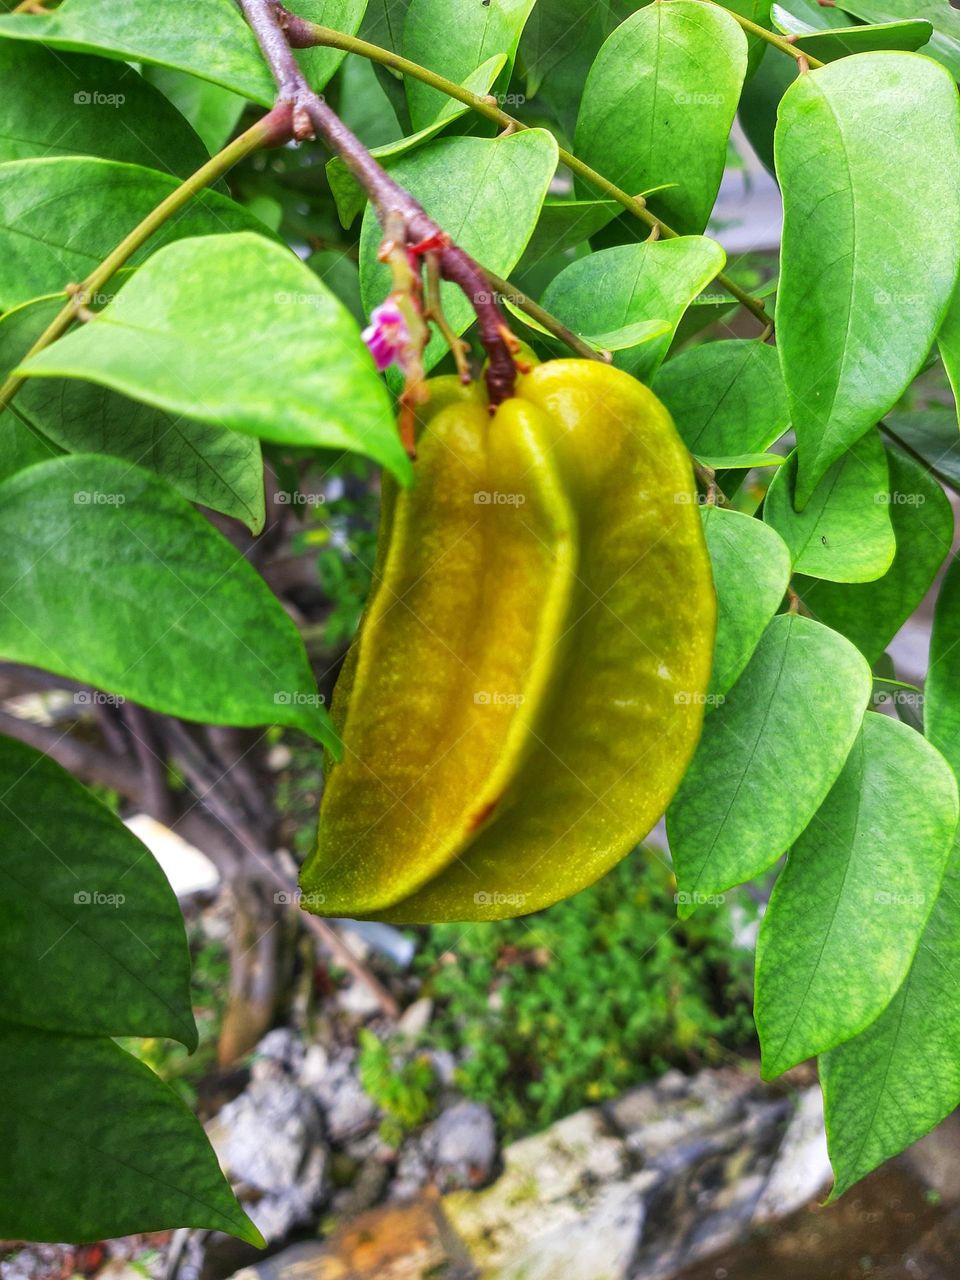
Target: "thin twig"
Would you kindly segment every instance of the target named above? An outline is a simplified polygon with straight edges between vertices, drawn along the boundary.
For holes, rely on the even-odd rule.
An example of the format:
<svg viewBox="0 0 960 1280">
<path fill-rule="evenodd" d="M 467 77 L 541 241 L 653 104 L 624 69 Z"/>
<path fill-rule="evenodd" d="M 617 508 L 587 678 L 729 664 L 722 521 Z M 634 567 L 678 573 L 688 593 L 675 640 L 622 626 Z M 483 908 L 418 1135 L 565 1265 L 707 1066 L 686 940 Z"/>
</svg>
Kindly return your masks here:
<svg viewBox="0 0 960 1280">
<path fill-rule="evenodd" d="M 297 17 L 280 7 L 278 13 L 291 46 L 295 48 L 330 47 L 358 55 L 422 82 L 467 106 L 479 114 L 505 128 L 520 132 L 532 127 L 505 112 L 488 97 L 478 95 L 412 61 L 370 42 Z M 569 169 L 602 194 L 618 203 L 630 213 L 665 238 L 677 238 L 678 233 L 649 210 L 643 197 L 630 195 L 563 147 L 558 147 L 559 159 Z M 765 327 L 774 323 L 761 301 L 753 297 L 723 272 L 714 278 Z"/>
<path fill-rule="evenodd" d="M 384 230 L 392 214 L 403 215 L 409 244 L 437 245 L 443 278 L 461 287 L 477 315 L 480 340 L 488 355 L 486 377 L 491 405 L 498 404 L 512 393 L 516 371 L 509 345 L 504 337 L 505 321 L 493 298 L 482 268 L 461 248 L 450 241 L 438 224 L 430 218 L 420 204 L 381 167 L 366 148 L 323 99 L 310 89 L 294 56 L 279 6 L 272 0 L 238 0 L 259 43 L 278 88 L 278 104 L 288 104 L 293 110 L 294 134 L 300 138 L 318 135 L 332 152 L 341 157 L 357 181 L 367 193 Z"/>
<path fill-rule="evenodd" d="M 527 296 L 513 283 L 488 271 L 487 275 L 491 284 L 500 296 L 507 299 L 582 358 L 608 362 L 607 357 L 580 337 L 566 326 L 556 317 Z"/>
</svg>

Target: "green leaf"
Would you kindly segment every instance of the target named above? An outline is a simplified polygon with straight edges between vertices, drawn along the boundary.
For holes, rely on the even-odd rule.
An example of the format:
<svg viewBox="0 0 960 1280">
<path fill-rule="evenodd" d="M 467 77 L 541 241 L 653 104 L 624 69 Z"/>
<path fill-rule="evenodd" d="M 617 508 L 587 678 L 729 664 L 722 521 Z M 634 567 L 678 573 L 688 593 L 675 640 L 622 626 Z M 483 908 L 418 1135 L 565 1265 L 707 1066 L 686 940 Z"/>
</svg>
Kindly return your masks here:
<svg viewBox="0 0 960 1280">
<path fill-rule="evenodd" d="M 5 1019 L 48 1030 L 81 1035 L 171 1036 L 195 1050 L 198 1038 L 190 1001 L 190 959 L 182 917 L 176 898 L 158 862 L 116 816 L 54 762 L 20 742 L 0 736 L 0 884 L 0 957 Z"/>
<path fill-rule="evenodd" d="M 536 95 L 544 101 L 558 118 L 566 134 L 573 135 L 581 97 L 588 72 L 603 42 L 616 20 L 605 5 L 598 5 L 595 0 L 537 0 L 524 29 L 520 46 L 520 60 L 525 72 L 525 87 L 528 98 Z"/>
<path fill-rule="evenodd" d="M 542 129 L 532 129 L 509 136 L 492 139 L 465 137 L 439 139 L 398 160 L 390 174 L 422 203 L 429 214 L 461 247 L 496 274 L 506 276 L 521 258 L 537 221 L 557 164 L 557 142 Z M 377 257 L 382 235 L 374 213 L 368 207 L 363 220 L 360 244 L 361 295 L 368 313 L 386 297 L 391 287 L 390 271 Z M 471 304 L 459 288 L 446 282 L 441 289 L 444 311 L 455 332 L 462 333 L 475 318 Z M 446 342 L 435 332 L 426 350 L 426 368 L 432 368 L 446 351 Z"/>
<path fill-rule="evenodd" d="M 59 448 L 24 424 L 11 411 L 0 415 L 0 481 L 36 463 L 59 456 L 61 452 Z"/>
<path fill-rule="evenodd" d="M 785 205 L 781 281 L 777 299 L 777 334 L 799 451 L 797 499 L 803 506 L 831 464 L 893 406 L 922 365 L 944 317 L 956 283 L 960 252 L 960 109 L 956 86 L 942 68 L 915 54 L 877 53 L 857 55 L 798 77 L 782 100 L 776 136 L 776 162 Z M 907 170 L 917 199 L 903 204 L 894 197 Z M 914 134 L 922 112 L 924 146 L 917 148 Z"/>
<path fill-rule="evenodd" d="M 822 31 L 848 27 L 850 23 L 847 11 L 838 7 L 820 5 L 819 0 L 788 0 L 785 5 L 774 4 L 771 8 L 771 13 L 781 30 L 787 29 L 780 24 L 789 18 L 811 30 L 818 30 Z"/>
<path fill-rule="evenodd" d="M 662 366 L 653 382 L 653 390 L 667 406 L 688 449 L 698 457 L 762 453 L 785 432 L 789 424 L 785 390 L 776 349 L 755 340 L 732 340 L 707 342 L 681 353 Z"/>
<path fill-rule="evenodd" d="M 790 558 L 788 549 L 775 531 L 752 516 L 708 505 L 701 510 L 717 595 L 718 615 L 713 671 L 709 691 L 715 700 L 729 691 L 744 670 L 768 625 L 783 601 L 790 580 Z"/>
<path fill-rule="evenodd" d="M 960 487 L 960 437 L 956 409 L 933 405 L 921 410 L 895 412 L 886 416 L 883 425 L 893 436 L 920 456 L 936 474 L 943 478 L 948 484 Z"/>
<path fill-rule="evenodd" d="M 960 983 L 960 844 L 953 851 L 944 881 L 906 980 L 884 1012 L 862 1034 L 820 1057 L 819 1068 L 824 1097 L 828 1148 L 836 1179 L 832 1200 L 872 1170 L 931 1130 L 960 1104 L 960 1007 L 955 996 Z"/>
<path fill-rule="evenodd" d="M 631 194 L 667 183 L 680 183 L 651 200 L 651 208 L 681 233 L 701 233 L 707 225 L 725 168 L 727 143 L 747 67 L 747 42 L 738 24 L 719 6 L 701 4 L 696 0 L 671 0 L 670 4 L 655 3 L 630 16 L 604 43 L 588 76 L 577 122 L 574 149 L 578 157 Z"/>
<path fill-rule="evenodd" d="M 885 50 L 916 51 L 928 42 L 932 34 L 932 27 L 929 22 L 921 20 L 886 23 L 878 25 L 840 26 L 826 30 L 798 18 L 778 5 L 773 5 L 774 24 L 779 31 L 795 37 L 795 47 L 817 59 L 827 62 L 858 53 Z"/>
<path fill-rule="evenodd" d="M 924 719 L 925 731 L 930 740 L 945 756 L 955 771 L 960 772 L 960 643 L 960 559 L 954 557 L 951 561 L 941 586 L 935 609 L 930 651 L 930 658 L 925 690 Z"/>
<path fill-rule="evenodd" d="M 699 460 L 705 465 L 716 471 L 729 470 L 749 470 L 757 468 L 776 467 L 782 466 L 786 459 L 783 455 L 769 452 L 727 455 L 697 455 Z"/>
<path fill-rule="evenodd" d="M 146 65 L 143 69 L 144 79 L 159 90 L 187 120 L 202 140 L 208 151 L 212 154 L 220 150 L 234 132 L 244 106 L 244 99 L 231 91 L 185 72 L 165 67 Z M 110 158 L 123 159 L 127 157 L 118 156 Z"/>
<path fill-rule="evenodd" d="M 403 30 L 409 0 L 369 0 L 360 29 L 361 38 L 395 53 L 401 53 Z M 412 131 L 403 84 L 403 77 L 387 68 L 374 63 L 375 75 L 388 99 L 404 132 Z"/>
<path fill-rule="evenodd" d="M 944 758 L 911 728 L 889 717 L 868 712 L 845 766 L 820 810 L 791 850 L 771 896 L 758 937 L 755 1014 L 761 1044 L 764 1077 L 770 1078 L 859 1034 L 877 1018 L 893 998 L 909 970 L 938 893 L 957 830 L 958 810 L 957 783 Z"/>
<path fill-rule="evenodd" d="M 359 29 L 365 12 L 367 0 L 298 0 L 296 7 L 297 16 L 307 21 L 314 22 L 348 35 L 355 35 Z M 345 51 L 320 46 L 298 51 L 297 59 L 311 87 L 316 91 L 322 90 L 340 66 L 346 56 Z"/>
<path fill-rule="evenodd" d="M 387 393 L 359 336 L 357 323 L 310 270 L 283 247 L 256 235 L 239 234 L 185 240 L 159 251 L 126 283 L 105 310 L 26 363 L 21 370 L 29 376 L 87 379 L 164 410 L 274 441 L 360 452 L 391 468 L 405 482 L 411 466 L 399 442 Z"/>
<path fill-rule="evenodd" d="M 770 623 L 744 672 L 721 704 L 706 719 L 698 751 L 667 813 L 667 829 L 680 892 L 680 916 L 685 919 L 705 898 L 755 877 L 772 866 L 811 821 L 840 772 L 857 735 L 872 688 L 871 670 L 849 641 L 804 616 L 780 615 Z"/>
<path fill-rule="evenodd" d="M 474 0 L 410 0 L 403 31 L 402 51 L 404 56 L 459 84 L 491 57 L 505 54 L 506 66 L 504 82 L 508 80 L 524 25 L 536 0 L 502 0 L 485 5 Z M 428 85 L 408 77 L 405 84 L 411 119 L 415 131 L 429 124 L 446 108 L 446 95 Z"/>
<path fill-rule="evenodd" d="M 897 547 L 894 559 L 885 576 L 865 584 L 840 584 L 796 576 L 793 584 L 808 610 L 821 622 L 847 636 L 873 665 L 922 600 L 951 547 L 955 528 L 951 504 L 938 484 L 921 465 L 894 447 L 887 450 L 891 492 L 890 513 Z"/>
<path fill-rule="evenodd" d="M 180 185 L 175 177 L 135 165 L 86 157 L 53 157 L 0 164 L 0 309 L 5 310 L 46 294 L 62 292 L 68 283 L 83 280 L 142 219 Z M 207 190 L 176 217 L 169 220 L 129 261 L 135 266 L 161 245 L 186 237 L 232 231 L 264 230 L 263 225 L 234 200 Z"/>
<path fill-rule="evenodd" d="M 454 99 L 446 98 L 444 106 L 433 121 L 416 133 L 371 149 L 371 154 L 388 170 L 399 157 L 409 153 L 436 135 L 450 123 L 466 114 L 470 108 Z M 341 223 L 345 228 L 350 226 L 367 204 L 367 195 L 341 157 L 335 156 L 327 163 L 326 172 Z M 487 94 L 505 64 L 505 57 L 501 54 L 488 60 L 465 80 L 463 87 L 479 95 Z"/>
<path fill-rule="evenodd" d="M 245 726 L 287 723 L 337 746 L 296 627 L 256 571 L 210 523 L 159 479 L 132 464 L 101 455 L 69 455 L 28 468 L 0 484 L 0 538 L 7 549 L 0 565 L 0 657 L 30 664 L 137 701 L 158 711 L 205 723 Z"/>
<path fill-rule="evenodd" d="M 784 94 L 797 78 L 796 66 L 790 58 L 773 47 L 767 49 L 755 74 L 748 79 L 744 87 L 739 107 L 738 120 L 748 140 L 765 167 L 771 174 L 775 174 L 774 137 L 779 105 Z"/>
<path fill-rule="evenodd" d="M 544 292 L 542 305 L 579 335 L 612 334 L 628 326 L 644 321 L 668 319 L 671 330 L 660 340 L 637 349 L 618 350 L 614 364 L 639 378 L 649 379 L 668 353 L 673 334 L 686 308 L 723 268 L 726 258 L 718 243 L 705 237 L 693 236 L 612 247 L 576 260 L 557 275 Z"/>
<path fill-rule="evenodd" d="M 263 1248 L 262 1237 L 236 1201 L 199 1122 L 169 1087 L 111 1040 L 73 1037 L 0 1023 L 0 1045 L 4 1066 L 4 1146 L 17 1157 L 0 1163 L 0 1235 L 7 1239 L 94 1241 L 127 1234 L 191 1226 L 221 1230 Z"/>
<path fill-rule="evenodd" d="M 200 139 L 176 109 L 158 91 L 130 67 L 93 57 L 52 52 L 39 46 L 25 46 L 0 40 L 0 81 L 5 87 L 3 119 L 0 123 L 0 162 L 66 155 L 95 155 L 119 162 L 139 164 L 186 177 L 203 165 L 209 157 Z"/>
<path fill-rule="evenodd" d="M 942 63 L 952 74 L 955 80 L 960 78 L 960 16 L 946 0 L 850 0 L 850 4 L 844 0 L 844 9 L 855 17 L 865 22 L 874 23 L 913 19 L 922 19 L 930 22 L 934 32 L 930 42 L 924 49 L 924 53 Z"/>
<path fill-rule="evenodd" d="M 724 7 L 729 10 L 749 19 L 759 26 L 769 29 L 771 25 L 771 0 L 726 0 Z M 768 45 L 759 36 L 747 35 L 749 55 L 747 75 L 751 75 L 756 71 Z"/>
<path fill-rule="evenodd" d="M 547 199 L 542 207 L 541 214 L 521 262 L 521 269 L 525 269 L 554 254 L 559 254 L 575 247 L 596 234 L 621 212 L 621 207 L 616 201 L 596 199 Z"/>
<path fill-rule="evenodd" d="M 871 582 L 883 576 L 891 566 L 897 548 L 890 513 L 891 504 L 886 454 L 878 432 L 874 429 L 854 444 L 825 474 L 802 511 L 797 511 L 794 504 L 797 462 L 795 452 L 776 474 L 764 502 L 764 520 L 778 531 L 790 549 L 795 569 L 810 576 L 845 583 Z"/>
<path fill-rule="evenodd" d="M 960 283 L 955 290 L 937 338 L 939 352 L 950 383 L 954 398 L 955 408 L 960 404 Z"/>
<path fill-rule="evenodd" d="M 262 530 L 265 517 L 263 471 L 259 441 L 219 426 L 169 414 L 92 383 L 39 378 L 26 381 L 9 412 L 0 417 L 3 432 L 17 419 L 69 453 L 108 453 L 152 469 L 188 499 L 244 521 L 255 534 Z M 15 309 L 0 318 L 0 368 L 14 368 L 61 308 L 62 298 L 40 300 Z M 46 448 L 47 457 L 60 450 Z"/>
<path fill-rule="evenodd" d="M 54 12 L 38 16 L 24 14 L 0 16 L 0 38 L 39 43 L 55 49 L 101 54 L 114 59 L 162 65 L 183 70 L 228 88 L 265 106 L 273 105 L 275 86 L 252 33 L 232 0 L 165 0 L 161 8 L 152 0 L 65 0 Z"/>
</svg>

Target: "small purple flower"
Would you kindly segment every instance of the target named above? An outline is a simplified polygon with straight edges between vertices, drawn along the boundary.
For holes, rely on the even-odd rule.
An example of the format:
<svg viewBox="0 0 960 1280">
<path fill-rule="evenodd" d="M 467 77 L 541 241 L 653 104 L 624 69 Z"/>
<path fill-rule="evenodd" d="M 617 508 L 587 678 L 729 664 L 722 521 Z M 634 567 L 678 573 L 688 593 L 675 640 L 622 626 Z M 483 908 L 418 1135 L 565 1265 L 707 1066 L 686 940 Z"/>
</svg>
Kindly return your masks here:
<svg viewBox="0 0 960 1280">
<path fill-rule="evenodd" d="M 399 306 L 393 300 L 389 299 L 371 312 L 371 324 L 363 331 L 362 337 L 373 357 L 378 368 L 381 372 L 395 362 L 402 363 L 403 354 L 410 341 L 409 329 Z"/>
</svg>

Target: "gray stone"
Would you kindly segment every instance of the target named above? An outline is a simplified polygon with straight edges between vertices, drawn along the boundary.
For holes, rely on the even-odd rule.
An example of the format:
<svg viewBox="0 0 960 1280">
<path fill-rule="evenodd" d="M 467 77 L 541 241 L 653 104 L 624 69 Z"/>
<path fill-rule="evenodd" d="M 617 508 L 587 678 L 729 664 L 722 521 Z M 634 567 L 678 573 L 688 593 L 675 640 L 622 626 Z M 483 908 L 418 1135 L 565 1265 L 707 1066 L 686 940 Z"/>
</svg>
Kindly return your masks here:
<svg viewBox="0 0 960 1280">
<path fill-rule="evenodd" d="M 434 1004 L 433 1000 L 427 997 L 422 997 L 408 1006 L 404 1011 L 397 1024 L 396 1032 L 398 1036 L 414 1044 L 418 1041 L 429 1025 L 433 1014 Z"/>
<path fill-rule="evenodd" d="M 756 1081 L 740 1073 L 732 1071 L 706 1071 L 685 1079 L 677 1073 L 669 1073 L 658 1082 L 631 1090 L 604 1108 L 611 1125 L 624 1135 L 627 1149 L 633 1157 L 645 1162 L 653 1161 L 696 1139 L 734 1122 L 743 1116 L 747 1098 L 756 1091 Z"/>
<path fill-rule="evenodd" d="M 487 1106 L 476 1102 L 462 1101 L 448 1108 L 424 1131 L 420 1142 L 434 1181 L 441 1191 L 450 1191 L 459 1188 L 477 1188 L 486 1184 L 492 1175 L 497 1156 L 496 1128 L 492 1114 Z"/>
<path fill-rule="evenodd" d="M 800 1095 L 774 1164 L 753 1215 L 754 1223 L 762 1224 L 783 1218 L 805 1205 L 826 1190 L 832 1180 L 832 1172 L 827 1152 L 822 1095 L 819 1086 L 813 1086 Z"/>
<path fill-rule="evenodd" d="M 311 1221 L 326 1194 L 327 1149 L 323 1141 L 321 1118 L 315 1101 L 308 1092 L 289 1079 L 254 1078 L 244 1093 L 226 1105 L 206 1129 L 226 1174 L 237 1187 L 251 1217 L 269 1241 L 282 1239 L 293 1227 Z"/>
<path fill-rule="evenodd" d="M 379 1114 L 376 1105 L 364 1090 L 356 1072 L 356 1053 L 350 1049 L 332 1060 L 321 1045 L 311 1045 L 307 1050 L 299 1080 L 319 1103 L 324 1115 L 327 1133 L 332 1142 L 339 1144 L 364 1135 L 378 1124 Z"/>
<path fill-rule="evenodd" d="M 444 1197 L 445 1213 L 477 1262 L 492 1268 L 503 1267 L 517 1258 L 532 1258 L 540 1241 L 574 1227 L 598 1211 L 611 1184 L 628 1174 L 624 1143 L 608 1131 L 601 1112 L 589 1108 L 561 1120 L 545 1132 L 511 1144 L 503 1152 L 504 1173 L 487 1189 L 479 1192 L 457 1191 Z"/>
</svg>

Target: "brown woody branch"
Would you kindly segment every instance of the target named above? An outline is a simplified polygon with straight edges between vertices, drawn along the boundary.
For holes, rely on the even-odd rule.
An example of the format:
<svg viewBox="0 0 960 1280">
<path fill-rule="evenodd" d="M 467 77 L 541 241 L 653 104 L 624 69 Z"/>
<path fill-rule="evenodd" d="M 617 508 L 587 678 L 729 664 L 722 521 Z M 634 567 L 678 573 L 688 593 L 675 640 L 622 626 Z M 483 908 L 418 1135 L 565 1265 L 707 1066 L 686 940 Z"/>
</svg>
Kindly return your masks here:
<svg viewBox="0 0 960 1280">
<path fill-rule="evenodd" d="M 340 156 L 368 195 L 382 227 L 399 215 L 404 223 L 408 246 L 433 245 L 439 254 L 441 276 L 460 287 L 471 303 L 478 320 L 480 339 L 489 357 L 486 376 L 491 405 L 497 405 L 513 393 L 516 372 L 507 325 L 482 268 L 461 248 L 455 245 L 410 193 L 393 180 L 324 100 L 310 89 L 291 49 L 297 39 L 297 21 L 274 0 L 239 0 L 240 6 L 259 43 L 278 88 L 278 104 L 289 103 L 293 110 L 293 134 L 299 139 L 319 136 L 332 152 Z"/>
</svg>

